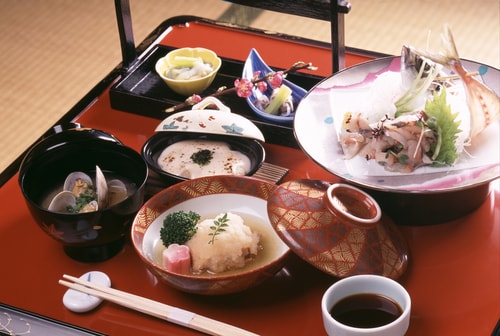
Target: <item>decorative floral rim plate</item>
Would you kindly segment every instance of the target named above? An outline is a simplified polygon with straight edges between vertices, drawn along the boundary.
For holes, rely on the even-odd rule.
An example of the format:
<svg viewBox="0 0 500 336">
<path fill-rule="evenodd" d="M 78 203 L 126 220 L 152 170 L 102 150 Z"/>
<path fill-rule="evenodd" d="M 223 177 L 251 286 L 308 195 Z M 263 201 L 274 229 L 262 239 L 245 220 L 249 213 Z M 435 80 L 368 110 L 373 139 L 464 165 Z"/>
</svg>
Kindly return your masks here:
<svg viewBox="0 0 500 336">
<path fill-rule="evenodd" d="M 466 189 L 492 181 L 500 176 L 500 122 L 493 123 L 474 139 L 474 144 L 466 149 L 469 155 L 463 154 L 454 166 L 444 168 L 422 167 L 409 174 L 386 172 L 382 166 L 372 161 L 368 162 L 361 157 L 345 161 L 337 135 L 339 124 L 344 113 L 349 111 L 367 97 L 370 92 L 371 85 L 378 75 L 388 71 L 399 72 L 401 58 L 397 56 L 383 58 L 353 66 L 323 80 L 307 93 L 297 108 L 294 123 L 294 132 L 299 145 L 308 156 L 323 168 L 342 179 L 362 187 L 377 190 L 407 193 L 428 193 L 459 190 Z M 486 65 L 462 59 L 463 66 L 470 72 L 477 71 L 482 81 L 498 95 L 500 91 L 500 71 Z"/>
</svg>

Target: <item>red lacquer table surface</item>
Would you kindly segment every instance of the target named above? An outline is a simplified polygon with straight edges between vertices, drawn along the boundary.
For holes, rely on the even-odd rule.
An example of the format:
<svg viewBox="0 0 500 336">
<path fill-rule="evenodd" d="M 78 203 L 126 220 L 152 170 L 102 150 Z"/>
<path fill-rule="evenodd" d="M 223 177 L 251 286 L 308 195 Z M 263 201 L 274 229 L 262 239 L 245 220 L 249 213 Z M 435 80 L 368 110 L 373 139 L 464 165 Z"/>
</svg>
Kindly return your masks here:
<svg viewBox="0 0 500 336">
<path fill-rule="evenodd" d="M 12 306 L 106 334 L 117 335 L 196 335 L 196 332 L 105 302 L 97 310 L 84 314 L 76 314 L 69 311 L 62 305 L 62 296 L 66 289 L 57 283 L 63 274 L 80 275 L 91 270 L 101 270 L 109 275 L 115 288 L 134 293 L 238 326 L 263 335 L 325 335 L 321 319 L 320 302 L 322 294 L 336 279 L 322 273 L 296 257 L 292 257 L 286 267 L 272 279 L 260 286 L 242 293 L 221 297 L 202 297 L 179 292 L 160 283 L 145 269 L 129 242 L 120 253 L 108 261 L 92 264 L 77 262 L 66 256 L 59 245 L 40 230 L 29 215 L 18 186 L 16 173 L 0 188 L 0 248 L 1 258 L 0 303 Z M 428 226 L 399 226 L 408 242 L 411 253 L 408 271 L 399 281 L 409 292 L 413 301 L 409 335 L 491 335 L 500 317 L 500 193 L 494 188 L 483 205 L 473 213 L 450 222 Z M 191 22 L 188 26 L 174 26 L 156 40 L 171 47 L 198 46 L 211 48 L 222 56 L 243 61 L 251 47 L 256 47 L 270 65 L 285 67 L 298 60 L 310 60 L 320 67 L 319 74 L 325 76 L 329 75 L 331 58 L 329 48 L 206 23 Z M 151 118 L 110 109 L 108 90 L 104 90 L 73 119 L 85 126 L 105 130 L 115 135 L 127 145 L 139 151 L 159 121 Z M 308 178 L 335 181 L 334 177 L 316 165 L 300 150 L 266 143 L 267 161 L 291 169 L 286 179 Z M 347 54 L 346 64 L 350 65 L 367 59 Z"/>
</svg>

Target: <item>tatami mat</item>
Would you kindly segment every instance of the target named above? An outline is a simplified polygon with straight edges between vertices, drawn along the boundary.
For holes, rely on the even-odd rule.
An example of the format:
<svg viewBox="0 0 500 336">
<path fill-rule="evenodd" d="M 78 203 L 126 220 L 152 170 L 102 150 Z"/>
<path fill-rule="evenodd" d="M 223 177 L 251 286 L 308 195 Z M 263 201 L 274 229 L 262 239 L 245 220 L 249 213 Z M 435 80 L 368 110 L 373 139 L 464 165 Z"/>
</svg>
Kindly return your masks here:
<svg viewBox="0 0 500 336">
<path fill-rule="evenodd" d="M 65 113 L 102 78 L 121 61 L 120 48 L 113 0 L 87 0 L 83 1 L 67 0 L 0 0 L 0 44 L 2 51 L 0 74 L 0 172 L 4 169 L 47 129 Z M 408 43 L 422 47 L 426 46 L 428 31 L 432 29 L 432 39 L 436 40 L 444 22 L 452 27 L 462 57 L 480 61 L 496 67 L 500 64 L 500 37 L 499 0 L 474 1 L 470 0 L 351 0 L 352 10 L 346 17 L 346 43 L 350 46 L 393 54 L 398 54 L 402 44 Z M 269 12 L 247 12 L 240 10 L 229 10 L 231 4 L 218 0 L 131 0 L 135 39 L 138 44 L 156 27 L 167 18 L 179 15 L 195 15 L 213 19 L 221 18 L 235 22 L 247 24 L 251 21 L 252 26 L 325 41 L 330 39 L 328 23 Z"/>
</svg>

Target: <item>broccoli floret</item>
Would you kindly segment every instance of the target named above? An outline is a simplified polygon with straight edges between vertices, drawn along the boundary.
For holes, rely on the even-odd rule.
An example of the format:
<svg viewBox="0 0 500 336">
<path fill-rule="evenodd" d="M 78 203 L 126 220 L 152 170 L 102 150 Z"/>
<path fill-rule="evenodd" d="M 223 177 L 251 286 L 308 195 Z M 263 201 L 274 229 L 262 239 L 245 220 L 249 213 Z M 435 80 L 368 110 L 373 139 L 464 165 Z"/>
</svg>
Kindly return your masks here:
<svg viewBox="0 0 500 336">
<path fill-rule="evenodd" d="M 200 215 L 192 211 L 187 212 L 181 211 L 174 212 L 167 215 L 163 222 L 163 226 L 160 230 L 160 236 L 164 246 L 168 247 L 171 244 L 176 243 L 182 245 L 186 243 L 196 232 L 196 225 L 200 218 Z"/>
</svg>

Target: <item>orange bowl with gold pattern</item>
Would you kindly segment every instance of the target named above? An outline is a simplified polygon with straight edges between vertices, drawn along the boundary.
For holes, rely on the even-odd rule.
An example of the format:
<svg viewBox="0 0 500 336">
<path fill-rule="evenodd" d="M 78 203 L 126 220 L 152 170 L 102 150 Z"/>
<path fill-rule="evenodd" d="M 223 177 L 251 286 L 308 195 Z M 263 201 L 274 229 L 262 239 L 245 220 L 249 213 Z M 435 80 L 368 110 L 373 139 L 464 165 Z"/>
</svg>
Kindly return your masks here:
<svg viewBox="0 0 500 336">
<path fill-rule="evenodd" d="M 161 281 L 181 291 L 205 295 L 219 295 L 240 292 L 260 284 L 273 276 L 282 269 L 289 253 L 289 248 L 278 236 L 271 226 L 267 213 L 267 199 L 277 185 L 258 179 L 249 177 L 224 175 L 198 178 L 178 183 L 160 192 L 147 201 L 139 211 L 133 222 L 131 235 L 133 246 L 141 259 L 152 273 Z M 252 223 L 251 228 L 260 235 L 260 247 L 255 259 L 248 263 L 243 268 L 217 273 L 203 272 L 199 273 L 191 272 L 182 274 L 169 271 L 163 264 L 158 254 L 164 247 L 160 237 L 160 230 L 167 215 L 180 210 L 197 212 L 203 218 L 211 218 L 219 213 L 230 212 L 237 214 L 247 222 Z M 207 244 L 211 238 L 207 236 Z"/>
</svg>

